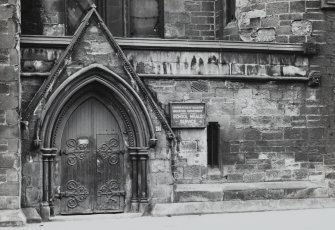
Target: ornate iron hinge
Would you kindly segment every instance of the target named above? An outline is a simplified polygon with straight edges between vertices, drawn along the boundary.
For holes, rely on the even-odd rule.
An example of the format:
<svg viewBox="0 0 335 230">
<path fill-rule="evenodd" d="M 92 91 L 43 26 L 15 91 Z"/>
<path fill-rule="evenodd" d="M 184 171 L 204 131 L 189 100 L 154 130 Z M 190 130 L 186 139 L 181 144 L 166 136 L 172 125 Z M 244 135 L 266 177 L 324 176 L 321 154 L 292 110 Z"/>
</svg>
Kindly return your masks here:
<svg viewBox="0 0 335 230">
<path fill-rule="evenodd" d="M 88 189 L 79 183 L 73 180 L 71 180 L 67 182 L 66 189 L 68 189 L 64 192 L 62 192 L 60 187 L 58 187 L 55 194 L 55 198 L 59 199 L 68 198 L 69 198 L 67 202 L 67 206 L 72 209 L 78 206 L 80 202 L 82 202 L 87 199 L 88 195 L 89 197 L 89 193 Z"/>
</svg>

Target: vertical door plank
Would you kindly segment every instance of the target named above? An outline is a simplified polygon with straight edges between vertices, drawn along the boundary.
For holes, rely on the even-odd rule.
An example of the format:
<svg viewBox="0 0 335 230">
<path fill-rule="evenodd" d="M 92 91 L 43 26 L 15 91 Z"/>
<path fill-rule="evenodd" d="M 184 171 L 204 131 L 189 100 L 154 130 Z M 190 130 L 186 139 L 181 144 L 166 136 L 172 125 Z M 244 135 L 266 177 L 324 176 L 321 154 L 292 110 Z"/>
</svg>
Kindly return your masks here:
<svg viewBox="0 0 335 230">
<path fill-rule="evenodd" d="M 61 214 L 68 214 L 102 212 L 118 212 L 123 211 L 124 205 L 124 180 L 123 176 L 124 164 L 124 152 L 120 151 L 125 149 L 120 128 L 113 114 L 100 102 L 92 98 L 81 104 L 71 115 L 66 124 L 62 138 L 62 149 L 64 153 L 61 158 L 61 191 L 65 192 L 65 196 L 61 201 Z"/>
<path fill-rule="evenodd" d="M 61 211 L 63 214 L 82 213 L 91 213 L 92 209 L 94 188 L 94 176 L 92 176 L 92 152 L 94 145 L 92 142 L 91 125 L 92 116 L 91 107 L 92 101 L 88 100 L 79 106 L 70 117 L 66 124 L 62 139 L 62 150 L 66 153 L 62 155 L 61 166 L 61 188 L 62 192 L 65 192 L 65 196 L 61 201 Z"/>
<path fill-rule="evenodd" d="M 95 212 L 104 212 L 123 211 L 124 196 L 119 194 L 117 195 L 113 195 L 117 192 L 123 191 L 124 180 L 123 177 L 123 153 L 120 152 L 124 147 L 120 128 L 114 116 L 105 106 L 100 103 L 96 103 L 93 110 L 95 121 L 94 125 L 95 129 L 96 140 L 97 146 L 96 145 L 97 159 L 96 195 Z"/>
</svg>

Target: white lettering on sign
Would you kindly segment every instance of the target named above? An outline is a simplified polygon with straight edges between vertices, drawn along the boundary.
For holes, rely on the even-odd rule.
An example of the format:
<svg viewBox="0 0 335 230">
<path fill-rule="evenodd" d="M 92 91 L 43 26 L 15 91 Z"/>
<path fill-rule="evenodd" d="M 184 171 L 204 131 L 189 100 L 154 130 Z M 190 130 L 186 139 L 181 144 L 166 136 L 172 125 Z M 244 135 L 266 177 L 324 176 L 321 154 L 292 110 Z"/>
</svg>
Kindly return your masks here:
<svg viewBox="0 0 335 230">
<path fill-rule="evenodd" d="M 196 120 L 180 120 L 180 123 L 185 124 L 196 124 Z"/>
<path fill-rule="evenodd" d="M 206 117 L 205 110 L 206 104 L 204 103 L 172 103 L 170 104 L 171 118 L 171 126 L 174 128 L 204 128 L 206 125 Z"/>
<path fill-rule="evenodd" d="M 200 114 L 190 114 L 190 118 L 200 118 L 198 119 L 204 118 L 204 115 Z"/>
<path fill-rule="evenodd" d="M 172 116 L 174 117 L 172 118 L 179 119 L 177 118 L 182 119 L 187 119 L 187 115 L 185 114 L 177 114 Z"/>
</svg>

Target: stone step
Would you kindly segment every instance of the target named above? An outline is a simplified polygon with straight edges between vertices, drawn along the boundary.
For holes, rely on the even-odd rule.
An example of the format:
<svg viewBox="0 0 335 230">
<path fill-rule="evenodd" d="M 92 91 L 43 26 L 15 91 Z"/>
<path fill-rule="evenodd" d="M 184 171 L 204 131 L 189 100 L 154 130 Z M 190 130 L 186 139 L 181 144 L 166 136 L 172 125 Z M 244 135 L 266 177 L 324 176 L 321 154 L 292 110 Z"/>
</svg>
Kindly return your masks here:
<svg viewBox="0 0 335 230">
<path fill-rule="evenodd" d="M 253 200 L 243 201 L 239 200 L 233 201 L 202 202 L 173 203 L 158 204 L 154 204 L 151 209 L 149 214 L 153 216 L 166 216 L 189 215 L 211 214 L 218 213 L 252 212 L 267 211 L 291 210 L 308 209 L 333 208 L 335 207 L 335 198 L 312 198 L 310 199 L 292 199 L 270 200 Z"/>
<path fill-rule="evenodd" d="M 208 168 L 207 179 L 209 181 L 220 181 L 224 178 L 222 178 L 222 174 L 220 170 L 221 169 L 215 168 Z"/>
<path fill-rule="evenodd" d="M 235 200 L 250 200 L 273 199 L 287 199 L 310 198 L 324 198 L 328 197 L 328 189 L 325 183 L 321 183 L 306 181 L 287 181 L 283 182 L 270 182 L 248 183 L 232 183 L 210 184 L 177 184 L 174 191 L 174 202 L 201 202 Z"/>
<path fill-rule="evenodd" d="M 19 210 L 0 210 L 0 229 L 1 227 L 16 226 L 21 226 L 25 225 L 27 221 L 26 218 L 21 209 L 17 209 Z"/>
<path fill-rule="evenodd" d="M 40 216 L 35 208 L 22 208 L 22 210 L 27 220 L 27 223 L 41 223 L 42 221 L 42 220 Z"/>
<path fill-rule="evenodd" d="M 202 202 L 209 201 L 218 201 L 222 200 L 223 196 L 223 190 L 221 185 L 219 184 L 206 184 L 206 187 L 201 184 L 178 184 L 175 189 L 174 192 L 174 201 L 177 202 L 187 202 L 204 201 Z"/>
</svg>

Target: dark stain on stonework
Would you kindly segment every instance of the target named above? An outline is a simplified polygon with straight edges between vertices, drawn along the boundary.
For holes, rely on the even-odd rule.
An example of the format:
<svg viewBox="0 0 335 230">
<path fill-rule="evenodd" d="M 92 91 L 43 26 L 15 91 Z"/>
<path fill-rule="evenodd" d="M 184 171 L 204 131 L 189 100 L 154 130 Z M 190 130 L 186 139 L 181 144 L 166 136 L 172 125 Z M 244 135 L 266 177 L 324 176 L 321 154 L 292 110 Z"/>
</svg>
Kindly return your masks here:
<svg viewBox="0 0 335 230">
<path fill-rule="evenodd" d="M 184 63 L 185 69 L 188 69 L 189 67 L 189 63 L 187 61 L 186 59 Z"/>
<path fill-rule="evenodd" d="M 193 56 L 191 63 L 191 69 L 195 69 L 196 67 L 197 61 L 195 56 Z"/>
<path fill-rule="evenodd" d="M 217 60 L 216 56 L 212 55 L 214 56 L 209 57 L 208 60 L 208 64 L 213 64 L 218 65 L 218 58 Z"/>
<path fill-rule="evenodd" d="M 167 63 L 165 62 L 163 62 L 163 68 L 164 74 L 167 74 Z"/>
<path fill-rule="evenodd" d="M 203 74 L 204 70 L 204 62 L 202 58 L 200 58 L 199 61 L 199 71 L 200 69 L 199 74 Z"/>
</svg>

